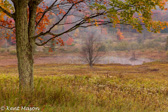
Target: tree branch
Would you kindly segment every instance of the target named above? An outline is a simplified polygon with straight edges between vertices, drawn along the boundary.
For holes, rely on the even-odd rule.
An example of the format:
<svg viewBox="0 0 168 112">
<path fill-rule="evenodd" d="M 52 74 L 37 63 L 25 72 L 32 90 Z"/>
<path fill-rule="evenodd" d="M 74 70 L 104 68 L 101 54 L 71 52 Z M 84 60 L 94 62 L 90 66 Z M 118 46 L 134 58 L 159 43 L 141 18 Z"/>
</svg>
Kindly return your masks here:
<svg viewBox="0 0 168 112">
<path fill-rule="evenodd" d="M 14 14 L 12 14 L 6 10 L 2 7 L 0 5 L 0 8 L 3 12 L 9 16 L 9 17 L 14 18 Z"/>
<path fill-rule="evenodd" d="M 101 12 L 103 13 L 98 13 L 89 17 L 85 18 L 83 18 L 80 22 L 69 29 L 61 33 L 57 34 L 51 33 L 50 31 L 52 30 L 50 29 L 47 31 L 43 33 L 42 31 L 40 34 L 39 34 L 33 37 L 34 38 L 36 39 L 37 38 L 41 36 L 43 36 L 49 34 L 53 36 L 53 37 L 49 39 L 41 44 L 36 43 L 36 45 L 41 46 L 45 45 L 46 44 L 51 40 L 56 38 L 57 37 L 69 32 L 73 31 L 80 27 L 84 27 L 80 25 L 84 25 L 82 24 L 87 23 L 87 20 L 90 19 L 94 18 L 98 16 L 106 14 L 106 12 Z"/>
<path fill-rule="evenodd" d="M 78 2 L 73 4 L 72 5 L 66 13 L 67 14 L 64 14 L 62 18 L 57 22 L 51 26 L 49 30 L 45 32 L 41 32 L 41 33 L 31 38 L 35 38 L 35 39 L 41 36 L 43 36 L 50 33 L 51 35 L 51 30 L 63 20 L 68 14 L 75 5 L 80 3 L 84 1 L 82 0 Z"/>
<path fill-rule="evenodd" d="M 35 28 L 37 28 L 37 27 L 40 23 L 44 17 L 47 12 L 51 10 L 54 5 L 58 0 L 55 0 L 50 7 L 43 12 L 39 12 L 42 13 L 43 13 L 42 17 L 40 19 L 37 23 Z M 39 13 L 36 15 L 38 16 Z"/>
<path fill-rule="evenodd" d="M 13 29 L 16 27 L 8 27 L 1 25 L 0 26 L 1 27 L 12 30 Z"/>
<path fill-rule="evenodd" d="M 72 5 L 68 10 L 59 21 L 54 24 L 49 30 L 49 32 L 57 25 L 66 17 L 73 7 L 74 6 L 79 3 L 80 3 L 79 1 L 78 3 L 72 4 Z"/>
</svg>

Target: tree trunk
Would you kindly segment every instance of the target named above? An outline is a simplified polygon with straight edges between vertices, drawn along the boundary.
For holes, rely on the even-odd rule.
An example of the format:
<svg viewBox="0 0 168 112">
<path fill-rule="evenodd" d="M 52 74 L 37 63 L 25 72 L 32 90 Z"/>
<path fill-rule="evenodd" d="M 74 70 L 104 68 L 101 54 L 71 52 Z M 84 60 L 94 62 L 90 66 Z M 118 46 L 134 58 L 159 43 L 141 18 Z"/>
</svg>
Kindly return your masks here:
<svg viewBox="0 0 168 112">
<path fill-rule="evenodd" d="M 25 91 L 29 91 L 33 89 L 33 49 L 32 44 L 33 46 L 33 41 L 29 38 L 28 31 L 28 19 L 27 14 L 28 0 L 27 1 L 23 0 L 16 0 L 15 3 L 15 12 L 16 10 L 15 17 L 16 35 L 16 47 L 17 51 L 18 65 L 19 77 L 19 81 L 20 89 L 24 90 Z"/>
<path fill-rule="evenodd" d="M 93 66 L 93 62 L 91 60 L 89 64 L 90 68 L 94 67 Z"/>
<path fill-rule="evenodd" d="M 168 38 L 167 36 L 166 43 L 165 50 L 168 51 Z"/>
</svg>

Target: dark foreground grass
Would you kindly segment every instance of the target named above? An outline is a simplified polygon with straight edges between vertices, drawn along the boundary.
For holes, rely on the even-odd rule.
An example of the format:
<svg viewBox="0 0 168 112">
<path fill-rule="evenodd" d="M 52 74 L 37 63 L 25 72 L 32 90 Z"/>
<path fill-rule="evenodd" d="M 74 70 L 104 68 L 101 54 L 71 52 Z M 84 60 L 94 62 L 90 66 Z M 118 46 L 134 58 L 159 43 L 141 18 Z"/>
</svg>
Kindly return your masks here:
<svg viewBox="0 0 168 112">
<path fill-rule="evenodd" d="M 55 64 L 43 65 L 35 65 L 35 77 L 34 81 L 35 85 L 34 92 L 31 94 L 24 94 L 19 92 L 18 83 L 19 85 L 17 73 L 13 71 L 16 70 L 16 66 L 1 67 L 0 69 L 1 73 L 0 78 L 0 106 L 16 107 L 20 107 L 24 106 L 29 107 L 39 107 L 40 111 L 49 112 L 168 112 L 168 64 L 164 63 L 152 63 L 139 66 L 132 66 L 110 65 L 96 65 L 93 69 L 89 69 L 86 65 L 59 65 Z M 8 112 L 8 110 L 5 111 Z"/>
</svg>

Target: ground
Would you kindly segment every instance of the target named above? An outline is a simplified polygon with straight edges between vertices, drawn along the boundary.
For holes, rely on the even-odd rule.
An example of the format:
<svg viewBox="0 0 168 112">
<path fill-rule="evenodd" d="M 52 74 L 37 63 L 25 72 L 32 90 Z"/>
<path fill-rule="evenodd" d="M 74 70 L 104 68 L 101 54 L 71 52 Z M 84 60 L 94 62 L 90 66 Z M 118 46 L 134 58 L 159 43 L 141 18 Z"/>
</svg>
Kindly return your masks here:
<svg viewBox="0 0 168 112">
<path fill-rule="evenodd" d="M 41 53 L 37 53 L 39 54 L 35 54 L 34 59 L 35 57 L 35 64 L 51 64 L 56 63 L 63 64 L 68 63 L 75 64 L 82 60 L 79 60 L 74 58 L 80 56 L 80 54 L 78 53 L 48 53 L 49 54 Z M 143 52 L 139 50 L 136 50 L 135 53 L 136 58 L 146 58 L 146 59 L 167 61 L 167 52 L 163 51 L 147 50 L 143 51 Z M 16 54 L 12 55 L 9 53 L 1 53 L 0 58 L 0 66 L 17 65 L 17 59 Z M 108 52 L 104 55 L 106 56 L 123 57 L 132 57 L 132 52 L 135 52 L 133 51 L 127 51 L 129 52 L 121 51 L 110 51 L 112 52 Z M 146 55 L 147 54 L 149 55 Z"/>
<path fill-rule="evenodd" d="M 35 84 L 34 93 L 30 94 L 20 94 L 18 86 L 18 80 L 17 65 L 6 65 L 0 66 L 0 106 L 5 106 L 15 107 L 20 106 L 35 107 L 39 107 L 41 111 L 56 112 L 116 112 L 167 112 L 168 110 L 168 63 L 158 62 L 153 62 L 147 64 L 135 66 L 123 65 L 116 64 L 102 65 L 95 65 L 91 70 L 87 65 L 73 64 L 59 64 L 45 63 L 47 64 L 36 63 L 34 69 L 34 76 L 35 74 L 34 82 Z"/>
</svg>

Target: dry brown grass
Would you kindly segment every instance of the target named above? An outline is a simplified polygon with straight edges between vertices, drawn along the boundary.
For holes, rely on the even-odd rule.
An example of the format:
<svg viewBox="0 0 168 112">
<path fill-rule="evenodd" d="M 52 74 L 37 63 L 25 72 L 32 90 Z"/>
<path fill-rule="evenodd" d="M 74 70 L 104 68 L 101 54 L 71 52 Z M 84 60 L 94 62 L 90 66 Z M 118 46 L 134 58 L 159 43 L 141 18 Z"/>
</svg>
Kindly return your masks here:
<svg viewBox="0 0 168 112">
<path fill-rule="evenodd" d="M 35 65 L 35 91 L 30 95 L 19 94 L 18 84 L 17 65 L 1 67 L 0 68 L 1 73 L 0 78 L 0 106 L 33 106 L 40 107 L 41 111 L 56 112 L 95 112 L 155 112 L 167 112 L 168 110 L 168 73 L 168 63 L 153 62 L 155 63 L 146 64 L 138 66 L 132 66 L 115 64 L 103 65 L 95 65 L 93 69 L 90 69 L 87 65 L 57 64 L 41 64 Z"/>
</svg>

